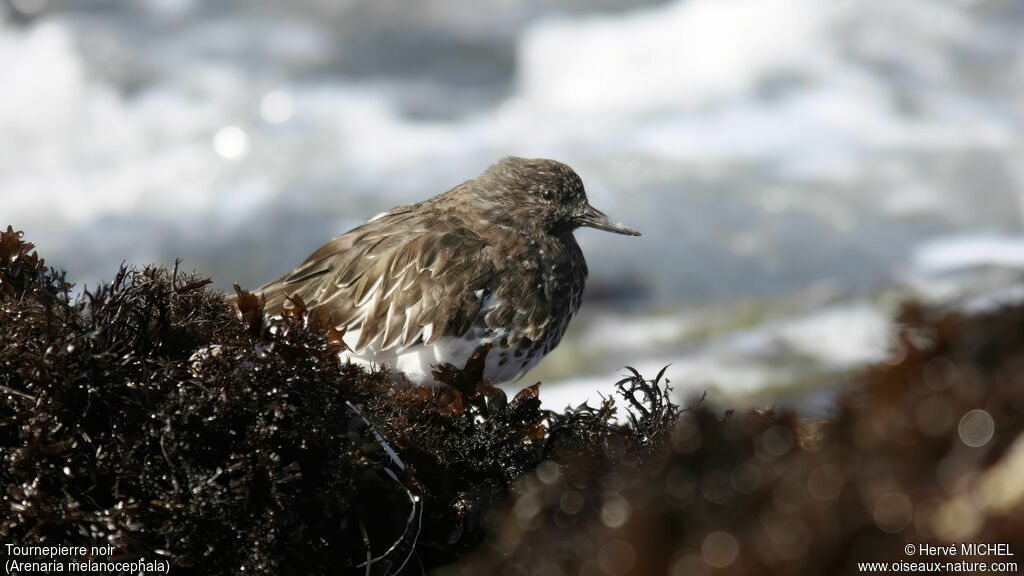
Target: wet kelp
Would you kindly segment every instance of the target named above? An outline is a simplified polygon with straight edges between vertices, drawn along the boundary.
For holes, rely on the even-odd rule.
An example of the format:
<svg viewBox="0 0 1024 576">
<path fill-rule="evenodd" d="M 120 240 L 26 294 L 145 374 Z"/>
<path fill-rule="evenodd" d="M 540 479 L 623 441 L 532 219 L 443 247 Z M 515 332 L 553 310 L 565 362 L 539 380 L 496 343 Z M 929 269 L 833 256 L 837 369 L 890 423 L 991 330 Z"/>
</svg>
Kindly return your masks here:
<svg viewBox="0 0 1024 576">
<path fill-rule="evenodd" d="M 177 566 L 195 566 L 209 573 L 305 571 L 345 561 L 337 551 L 363 548 L 357 524 L 359 514 L 397 516 L 398 509 L 364 509 L 360 492 L 377 491 L 384 499 L 405 489 L 384 473 L 391 462 L 344 401 L 354 377 L 349 368 L 326 360 L 332 345 L 321 334 L 288 317 L 274 336 L 255 339 L 215 292 L 205 290 L 204 281 L 159 269 L 121 270 L 110 284 L 86 292 L 79 302 L 71 303 L 68 286 L 7 231 L 1 244 L 0 359 L 3 400 L 0 409 L 3 501 L 0 540 L 25 544 L 114 545 L 121 560 L 165 554 Z"/>
<path fill-rule="evenodd" d="M 397 376 L 337 362 L 345 336 L 309 315 L 300 299 L 282 319 L 265 318 L 259 295 L 237 290 L 237 312 L 201 278 L 158 268 L 122 269 L 113 280 L 74 299 L 62 274 L 48 267 L 10 227 L 0 240 L 0 543 L 114 545 L 116 559 L 160 558 L 210 574 L 420 573 L 425 570 L 462 574 L 833 574 L 858 572 L 858 563 L 929 560 L 906 552 L 906 544 L 1005 543 L 1019 554 L 1024 525 L 1024 439 L 1024 306 L 968 318 L 908 306 L 892 361 L 871 369 L 839 397 L 835 418 L 813 422 L 767 409 L 742 414 L 720 411 L 696 399 L 683 410 L 672 403 L 663 373 L 650 380 L 632 370 L 603 402 L 555 412 L 541 410 L 535 385 L 512 398 L 480 379 L 486 348 L 462 367 L 437 366 L 437 390 L 395 384 Z M 621 424 L 614 420 L 616 400 L 629 412 Z M 941 560 L 979 560 L 958 555 Z"/>
<path fill-rule="evenodd" d="M 744 414 L 718 414 L 700 405 L 682 412 L 665 449 L 640 458 L 613 436 L 582 460 L 573 450 L 519 479 L 514 496 L 493 510 L 487 520 L 493 536 L 456 566 L 443 568 L 444 574 L 848 574 L 885 572 L 866 564 L 877 562 L 937 574 L 990 571 L 1002 561 L 1010 574 L 1024 565 L 1024 307 L 1016 306 L 968 318 L 906 305 L 899 320 L 902 327 L 891 360 L 866 372 L 838 397 L 835 418 L 809 421 L 767 409 Z"/>
<path fill-rule="evenodd" d="M 436 377 L 447 385 L 435 390 L 395 384 L 395 376 L 337 362 L 345 335 L 311 317 L 300 300 L 280 319 L 265 318 L 260 296 L 237 289 L 237 312 L 204 279 L 159 268 L 121 269 L 111 282 L 86 291 L 76 301 L 61 273 L 48 267 L 11 228 L 0 235 L 0 486 L 3 490 L 0 542 L 30 545 L 114 545 L 116 560 L 167 558 L 173 567 L 192 567 L 211 574 L 264 573 L 411 572 L 450 562 L 488 535 L 482 519 L 493 504 L 507 497 L 515 480 L 534 467 L 566 437 L 589 443 L 613 430 L 610 407 L 555 416 L 541 410 L 536 385 L 511 398 L 481 379 L 485 348 L 462 369 L 440 365 Z"/>
</svg>

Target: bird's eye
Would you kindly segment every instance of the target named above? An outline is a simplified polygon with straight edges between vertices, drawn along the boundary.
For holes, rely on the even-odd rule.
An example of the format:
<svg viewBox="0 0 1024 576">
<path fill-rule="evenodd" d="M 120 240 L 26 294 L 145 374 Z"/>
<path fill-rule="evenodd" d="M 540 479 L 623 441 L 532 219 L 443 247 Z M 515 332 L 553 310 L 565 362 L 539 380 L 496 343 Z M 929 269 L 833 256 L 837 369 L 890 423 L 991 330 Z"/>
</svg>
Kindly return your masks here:
<svg viewBox="0 0 1024 576">
<path fill-rule="evenodd" d="M 548 201 L 552 200 L 554 195 L 552 191 L 548 190 L 541 190 L 541 195 L 544 200 Z"/>
</svg>

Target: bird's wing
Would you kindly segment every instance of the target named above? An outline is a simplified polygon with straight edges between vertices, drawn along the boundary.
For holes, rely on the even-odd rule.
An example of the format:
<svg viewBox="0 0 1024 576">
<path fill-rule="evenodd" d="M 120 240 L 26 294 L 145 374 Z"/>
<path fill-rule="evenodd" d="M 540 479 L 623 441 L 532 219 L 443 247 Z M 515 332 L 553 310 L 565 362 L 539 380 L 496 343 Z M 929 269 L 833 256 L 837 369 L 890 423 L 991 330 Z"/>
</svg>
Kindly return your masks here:
<svg viewBox="0 0 1024 576">
<path fill-rule="evenodd" d="M 446 334 L 460 336 L 469 329 L 498 276 L 492 248 L 482 237 L 453 220 L 437 221 L 444 216 L 411 210 L 395 210 L 362 225 L 324 245 L 294 271 L 270 282 L 262 288 L 266 298 L 266 311 L 278 313 L 290 295 L 299 295 L 313 313 L 329 317 L 334 324 L 359 331 L 359 338 L 352 348 L 358 351 L 372 344 L 380 350 L 411 345 L 421 340 L 430 345 Z"/>
</svg>

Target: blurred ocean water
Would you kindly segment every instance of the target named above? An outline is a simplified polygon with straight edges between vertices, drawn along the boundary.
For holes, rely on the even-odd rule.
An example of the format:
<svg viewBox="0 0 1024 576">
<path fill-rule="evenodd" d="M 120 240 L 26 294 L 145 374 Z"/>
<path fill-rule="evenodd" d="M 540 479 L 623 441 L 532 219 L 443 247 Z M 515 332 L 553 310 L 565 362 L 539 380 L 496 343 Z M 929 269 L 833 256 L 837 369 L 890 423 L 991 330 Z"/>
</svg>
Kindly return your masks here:
<svg viewBox="0 0 1024 576">
<path fill-rule="evenodd" d="M 893 311 L 905 296 L 975 307 L 1013 297 L 1024 268 L 1022 136 L 1024 128 L 1024 4 L 1010 0 L 678 0 L 670 2 L 557 0 L 278 2 L 155 0 L 7 0 L 0 28 L 0 224 L 22 228 L 48 260 L 84 285 L 110 277 L 121 262 L 170 264 L 177 256 L 227 290 L 234 281 L 250 289 L 291 268 L 324 241 L 387 207 L 428 197 L 479 173 L 501 155 L 544 156 L 568 162 L 583 176 L 592 204 L 645 233 L 639 240 L 580 230 L 592 274 L 585 305 L 566 342 L 522 382 L 546 381 L 552 402 L 573 401 L 607 389 L 625 363 L 654 375 L 665 363 L 680 393 L 701 391 L 754 401 L 804 392 L 886 354 Z"/>
</svg>

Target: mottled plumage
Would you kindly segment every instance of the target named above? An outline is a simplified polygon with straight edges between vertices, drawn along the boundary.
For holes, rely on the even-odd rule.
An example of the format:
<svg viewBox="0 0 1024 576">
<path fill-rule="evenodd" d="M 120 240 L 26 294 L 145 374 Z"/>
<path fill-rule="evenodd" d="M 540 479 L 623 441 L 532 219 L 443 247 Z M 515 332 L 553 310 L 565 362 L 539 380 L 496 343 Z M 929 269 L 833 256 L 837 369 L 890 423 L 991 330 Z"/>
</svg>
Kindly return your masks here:
<svg viewBox="0 0 1024 576">
<path fill-rule="evenodd" d="M 432 384 L 431 367 L 443 361 L 462 366 L 479 344 L 492 343 L 484 374 L 496 383 L 517 377 L 558 344 L 572 315 L 578 310 L 587 273 L 584 257 L 572 234 L 575 227 L 588 226 L 625 234 L 640 235 L 589 206 L 580 178 L 568 166 L 552 160 L 505 158 L 491 166 L 484 174 L 423 202 L 393 208 L 325 244 L 293 271 L 262 286 L 268 312 L 273 314 L 290 305 L 286 297 L 298 294 L 314 314 L 328 316 L 334 324 L 349 329 L 344 341 L 354 350 L 342 355 L 362 363 L 384 363 L 422 384 Z"/>
</svg>

